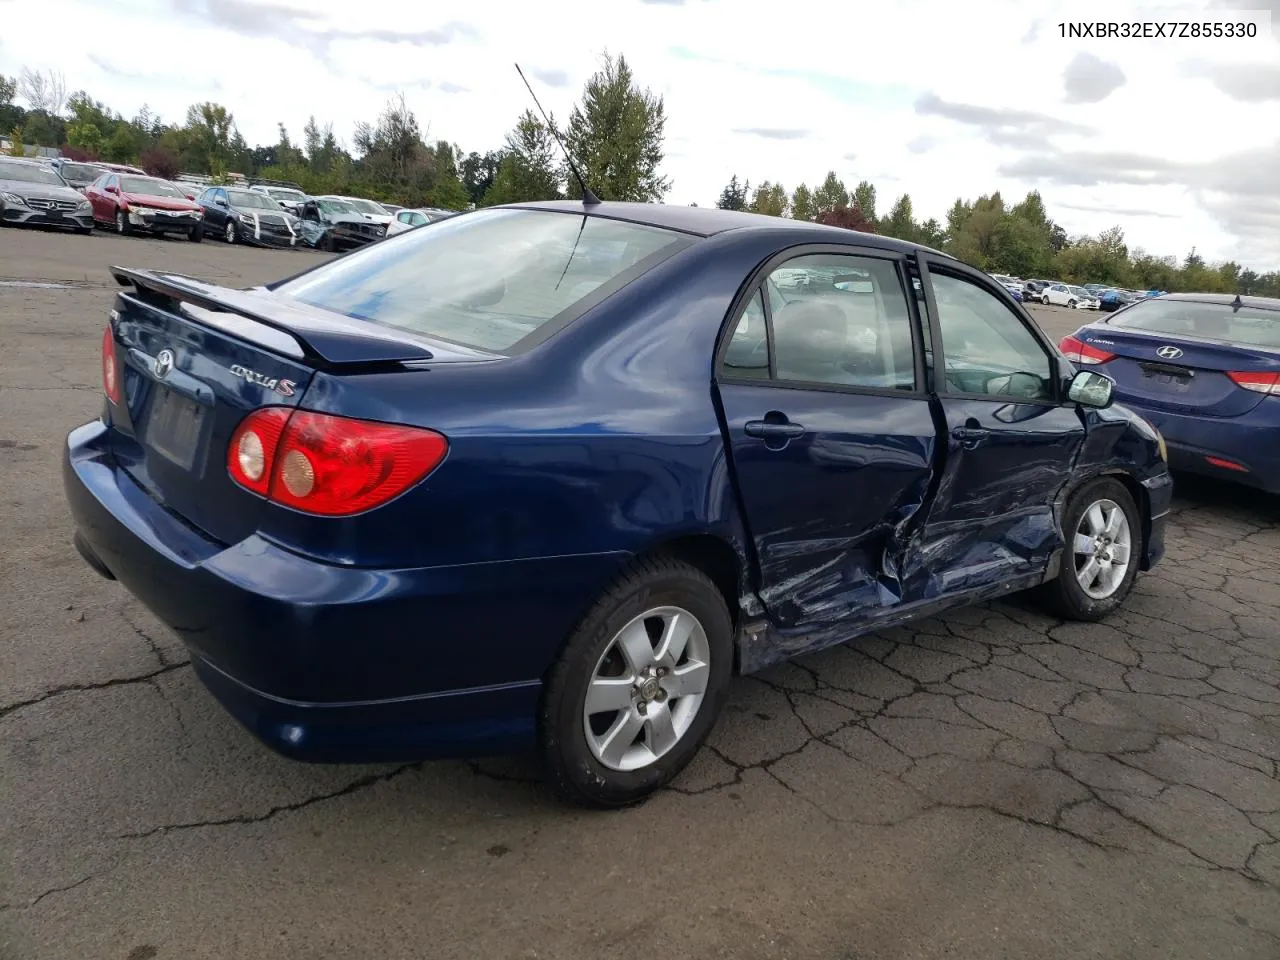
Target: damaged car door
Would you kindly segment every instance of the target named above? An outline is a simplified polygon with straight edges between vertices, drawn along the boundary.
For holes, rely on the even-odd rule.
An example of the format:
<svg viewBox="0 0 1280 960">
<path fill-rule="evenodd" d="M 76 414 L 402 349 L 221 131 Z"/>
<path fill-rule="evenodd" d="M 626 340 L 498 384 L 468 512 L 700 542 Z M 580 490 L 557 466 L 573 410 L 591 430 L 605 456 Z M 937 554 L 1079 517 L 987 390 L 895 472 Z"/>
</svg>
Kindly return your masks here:
<svg viewBox="0 0 1280 960">
<path fill-rule="evenodd" d="M 1075 405 L 1067 402 L 1059 356 L 1032 320 L 986 276 L 951 259 L 921 255 L 919 259 L 927 307 L 932 386 L 946 424 L 946 453 L 936 495 L 923 528 L 919 567 L 902 572 L 909 591 L 921 599 L 964 593 L 1002 592 L 1039 583 L 1063 542 L 1054 512 L 1085 439 L 1085 427 Z"/>
<path fill-rule="evenodd" d="M 899 566 L 929 495 L 938 433 L 925 386 L 919 333 L 905 291 L 906 261 L 892 251 L 826 246 L 795 249 L 768 262 L 741 299 L 719 350 L 716 378 L 741 503 L 760 572 L 759 594 L 773 624 L 782 628 L 816 627 L 883 613 L 904 600 L 898 584 L 884 572 Z"/>
</svg>

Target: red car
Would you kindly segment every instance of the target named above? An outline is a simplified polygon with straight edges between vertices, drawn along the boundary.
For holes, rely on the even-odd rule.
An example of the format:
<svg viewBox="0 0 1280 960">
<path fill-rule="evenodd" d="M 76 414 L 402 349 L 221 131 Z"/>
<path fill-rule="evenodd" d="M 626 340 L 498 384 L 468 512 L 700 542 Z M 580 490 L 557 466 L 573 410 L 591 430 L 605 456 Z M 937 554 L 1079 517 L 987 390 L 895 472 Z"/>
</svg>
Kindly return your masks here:
<svg viewBox="0 0 1280 960">
<path fill-rule="evenodd" d="M 138 232 L 159 235 L 174 233 L 185 234 L 193 243 L 202 240 L 203 211 L 200 205 L 188 199 L 177 185 L 159 178 L 111 172 L 103 175 L 85 190 L 85 196 L 90 202 L 95 223 L 101 225 L 113 225 L 118 233 L 127 234 Z"/>
</svg>

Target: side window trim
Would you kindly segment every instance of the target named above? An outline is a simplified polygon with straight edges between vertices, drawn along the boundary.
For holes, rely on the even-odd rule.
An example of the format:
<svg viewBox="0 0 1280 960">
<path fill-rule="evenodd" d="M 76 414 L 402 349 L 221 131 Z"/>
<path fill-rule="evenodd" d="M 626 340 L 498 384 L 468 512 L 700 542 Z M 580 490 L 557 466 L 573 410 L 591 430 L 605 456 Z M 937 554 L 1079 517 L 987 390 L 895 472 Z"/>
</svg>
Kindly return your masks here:
<svg viewBox="0 0 1280 960">
<path fill-rule="evenodd" d="M 737 384 L 834 393 L 920 399 L 932 392 L 926 377 L 923 339 L 919 324 L 925 321 L 912 292 L 912 279 L 908 268 L 910 255 L 884 248 L 857 244 L 833 244 L 807 243 L 792 246 L 776 252 L 755 269 L 735 299 L 723 323 L 714 358 L 713 375 L 715 380 Z M 892 264 L 901 286 L 900 292 L 907 308 L 913 355 L 913 375 L 915 383 L 913 390 L 778 379 L 777 375 L 771 298 L 765 290 L 769 277 L 788 262 L 804 257 L 825 255 L 870 258 Z M 761 296 L 765 312 L 770 375 L 768 380 L 731 376 L 724 373 L 724 357 L 734 334 L 753 296 Z M 928 291 L 927 281 L 922 278 L 922 286 Z"/>
<path fill-rule="evenodd" d="M 946 388 L 945 344 L 938 321 L 938 309 L 933 286 L 931 267 L 936 265 L 939 274 L 972 283 L 992 294 L 1027 331 L 1049 360 L 1052 398 L 1043 400 L 1020 398 L 1020 403 L 1050 406 L 1058 406 L 1064 403 L 1061 365 L 1058 352 L 1052 342 L 1036 323 L 1013 305 L 1004 302 L 997 292 L 997 285 L 983 274 L 958 261 L 945 260 L 940 257 L 920 252 L 915 255 L 915 261 L 920 272 L 928 316 L 927 321 L 934 352 L 933 377 L 929 388 L 938 396 L 961 396 L 974 399 L 986 399 L 1008 403 L 1011 399 L 1006 396 L 970 394 L 955 394 Z M 937 362 L 940 355 L 943 359 L 941 363 Z"/>
</svg>

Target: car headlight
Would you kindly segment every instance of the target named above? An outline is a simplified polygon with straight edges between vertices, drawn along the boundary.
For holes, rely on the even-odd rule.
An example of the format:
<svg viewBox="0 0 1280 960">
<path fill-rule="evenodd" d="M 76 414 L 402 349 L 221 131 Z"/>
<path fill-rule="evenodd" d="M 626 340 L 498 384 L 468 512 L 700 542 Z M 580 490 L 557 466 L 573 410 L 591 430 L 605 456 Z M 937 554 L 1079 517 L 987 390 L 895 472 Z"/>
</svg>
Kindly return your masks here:
<svg viewBox="0 0 1280 960">
<path fill-rule="evenodd" d="M 10 203 L 15 205 L 26 206 L 26 202 L 24 198 L 15 194 L 7 192 L 2 192 L 0 196 L 6 203 Z"/>
<path fill-rule="evenodd" d="M 91 204 L 88 199 L 82 199 L 77 206 L 77 211 L 87 211 L 91 210 Z"/>
<path fill-rule="evenodd" d="M 253 226 L 254 222 L 253 218 L 246 214 L 239 214 L 238 217 L 239 222 L 247 226 Z"/>
<path fill-rule="evenodd" d="M 1160 457 L 1168 465 L 1168 454 L 1166 441 L 1158 429 L 1153 428 L 1155 431 L 1158 450 Z"/>
</svg>

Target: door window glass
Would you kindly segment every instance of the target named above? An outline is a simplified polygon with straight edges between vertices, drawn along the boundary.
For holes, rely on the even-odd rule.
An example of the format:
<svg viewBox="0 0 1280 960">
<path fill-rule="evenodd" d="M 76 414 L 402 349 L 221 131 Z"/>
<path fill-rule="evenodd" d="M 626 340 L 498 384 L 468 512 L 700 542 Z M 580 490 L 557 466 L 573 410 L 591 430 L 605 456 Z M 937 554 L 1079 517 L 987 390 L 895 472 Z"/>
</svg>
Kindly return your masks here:
<svg viewBox="0 0 1280 960">
<path fill-rule="evenodd" d="M 946 388 L 949 392 L 1043 400 L 1053 400 L 1052 367 L 1049 355 L 1016 314 L 993 294 L 969 281 L 934 272 L 932 278 L 945 363 Z"/>
<path fill-rule="evenodd" d="M 773 271 L 766 286 L 769 296 L 776 375 L 779 380 L 910 391 L 915 389 L 915 368 L 908 301 L 896 264 L 889 260 L 834 254 L 817 254 L 795 258 Z"/>
<path fill-rule="evenodd" d="M 734 331 L 723 360 L 723 374 L 730 377 L 769 378 L 769 352 L 762 291 L 757 291 L 750 299 Z"/>
</svg>

